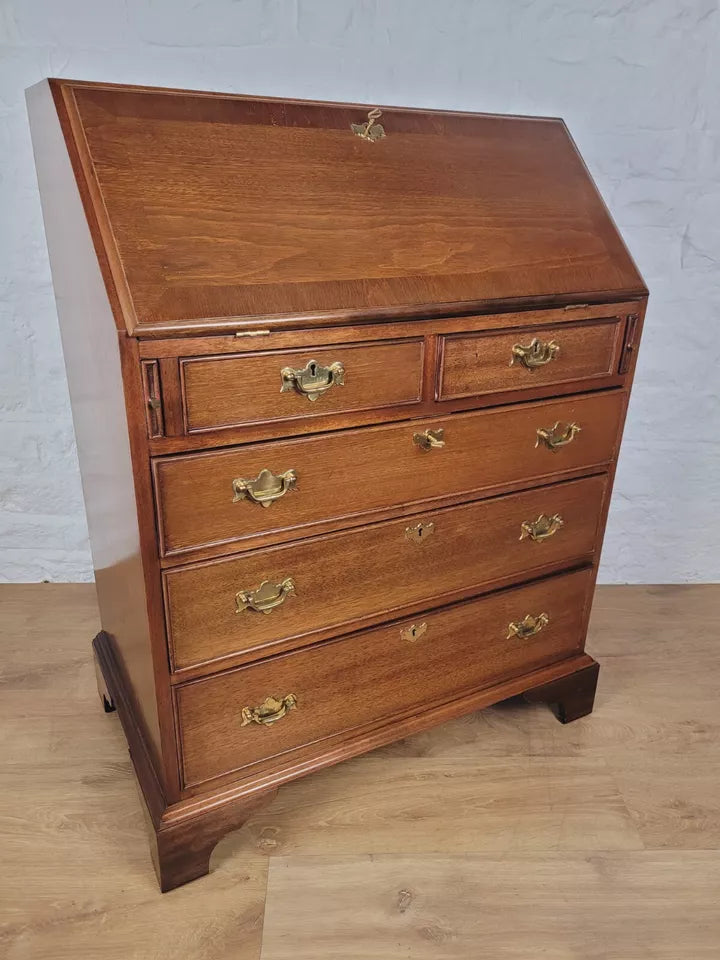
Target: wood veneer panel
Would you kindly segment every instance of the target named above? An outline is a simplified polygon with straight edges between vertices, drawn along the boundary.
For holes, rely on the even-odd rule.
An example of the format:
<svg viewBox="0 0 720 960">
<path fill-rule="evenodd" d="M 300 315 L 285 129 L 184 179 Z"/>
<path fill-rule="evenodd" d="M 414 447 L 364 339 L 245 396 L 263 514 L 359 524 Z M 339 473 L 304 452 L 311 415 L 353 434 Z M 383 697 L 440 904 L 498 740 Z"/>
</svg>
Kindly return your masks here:
<svg viewBox="0 0 720 960">
<path fill-rule="evenodd" d="M 155 549 L 148 473 L 134 469 L 127 419 L 135 410 L 135 438 L 146 435 L 140 365 L 135 351 L 132 361 L 133 375 L 124 385 L 121 354 L 134 348 L 126 341 L 119 343 L 103 282 L 47 82 L 32 87 L 27 94 L 35 156 L 69 387 L 102 627 L 111 639 L 116 656 L 127 679 L 135 717 L 149 745 L 158 771 L 165 770 L 165 788 L 171 788 L 174 758 L 167 748 L 175 738 L 170 714 L 159 717 L 155 669 L 168 686 L 163 634 L 153 642 L 149 617 L 159 610 L 158 580 L 143 565 L 143 549 Z M 126 410 L 125 389 L 130 395 L 130 411 Z M 145 521 L 143 529 L 139 522 L 139 510 Z"/>
<path fill-rule="evenodd" d="M 164 572 L 169 645 L 176 671 L 244 651 L 266 654 L 291 640 L 293 646 L 356 627 L 369 617 L 388 617 L 399 609 L 431 605 L 441 598 L 509 576 L 529 578 L 531 571 L 593 555 L 607 479 L 599 476 L 430 512 L 290 544 L 257 550 L 227 559 Z M 295 583 L 294 593 L 269 614 L 246 609 L 238 614 L 235 597 L 238 590 L 256 588 L 266 579 L 278 584 L 290 575 Z M 522 536 L 521 522 L 534 520 L 541 514 L 560 514 L 564 524 L 551 538 L 538 543 Z M 409 537 L 406 531 L 422 523 L 424 530 L 420 540 Z"/>
<path fill-rule="evenodd" d="M 346 733 L 379 720 L 422 709 L 509 676 L 528 672 L 583 650 L 590 571 L 585 569 L 425 614 L 416 621 L 426 624 L 426 632 L 413 642 L 402 633 L 413 621 L 401 621 L 341 640 L 333 641 L 176 688 L 185 785 L 197 783 L 324 739 Z M 272 726 L 240 725 L 241 708 L 260 705 L 269 695 L 280 698 L 293 693 L 298 705 Z M 543 613 L 550 619 L 546 627 L 533 637 L 507 639 L 508 622 Z"/>
<path fill-rule="evenodd" d="M 72 141 L 93 199 L 112 285 L 122 292 L 123 311 L 129 331 L 173 329 L 204 317 L 211 328 L 215 319 L 326 312 L 341 320 L 343 311 L 412 310 L 423 304 L 559 297 L 579 294 L 644 293 L 643 284 L 562 121 L 383 107 L 387 137 L 372 145 L 351 133 L 350 124 L 363 121 L 369 106 L 254 99 L 53 81 L 73 128 Z"/>
<path fill-rule="evenodd" d="M 540 386 L 557 386 L 574 382 L 577 389 L 592 389 L 592 381 L 608 377 L 617 372 L 625 324 L 616 318 L 593 323 L 563 327 L 542 327 L 495 334 L 454 335 L 442 338 L 438 391 L 438 399 L 445 400 L 513 390 L 517 392 L 532 390 Z M 514 345 L 529 346 L 534 339 L 558 346 L 558 352 L 547 364 L 529 369 L 512 356 Z"/>
<path fill-rule="evenodd" d="M 162 550 L 173 555 L 212 543 L 232 545 L 257 535 L 272 532 L 287 540 L 329 519 L 351 521 L 354 517 L 377 510 L 473 492 L 521 481 L 530 485 L 566 471 L 604 464 L 613 458 L 625 394 L 615 391 L 537 403 L 323 435 L 250 445 L 226 451 L 156 459 L 154 465 Z M 264 468 L 279 474 L 294 468 L 298 485 L 266 509 L 248 499 L 233 502 L 233 478 L 256 478 Z M 551 427 L 558 421 L 579 423 L 582 429 L 573 442 L 553 452 L 536 443 L 538 427 Z M 428 429 L 445 431 L 445 448 L 425 451 L 413 441 L 414 435 Z"/>
<path fill-rule="evenodd" d="M 423 364 L 423 339 L 414 339 L 409 341 L 305 348 L 281 351 L 264 351 L 249 355 L 196 357 L 181 361 L 187 431 L 192 433 L 256 422 L 306 420 L 350 411 L 371 410 L 388 406 L 417 403 L 420 399 Z M 343 384 L 332 384 L 326 392 L 312 400 L 294 389 L 281 392 L 283 368 L 303 369 L 312 361 L 329 368 L 332 364 L 341 363 L 344 369 Z"/>
</svg>

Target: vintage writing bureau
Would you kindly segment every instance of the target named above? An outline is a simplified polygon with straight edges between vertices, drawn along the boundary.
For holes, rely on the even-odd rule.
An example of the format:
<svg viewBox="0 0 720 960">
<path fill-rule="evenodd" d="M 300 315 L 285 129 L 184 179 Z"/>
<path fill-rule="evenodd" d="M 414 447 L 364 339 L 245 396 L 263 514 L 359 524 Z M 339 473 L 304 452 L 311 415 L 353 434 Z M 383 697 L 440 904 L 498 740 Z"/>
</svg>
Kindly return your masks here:
<svg viewBox="0 0 720 960">
<path fill-rule="evenodd" d="M 288 780 L 515 694 L 552 703 L 564 722 L 591 712 L 598 668 L 583 647 L 606 516 L 647 292 L 561 120 L 274 100 L 52 80 L 29 90 L 28 99 L 81 465 L 102 624 L 94 645 L 106 706 L 117 706 L 154 829 L 155 859 L 163 890 L 206 873 L 212 847 Z"/>
</svg>

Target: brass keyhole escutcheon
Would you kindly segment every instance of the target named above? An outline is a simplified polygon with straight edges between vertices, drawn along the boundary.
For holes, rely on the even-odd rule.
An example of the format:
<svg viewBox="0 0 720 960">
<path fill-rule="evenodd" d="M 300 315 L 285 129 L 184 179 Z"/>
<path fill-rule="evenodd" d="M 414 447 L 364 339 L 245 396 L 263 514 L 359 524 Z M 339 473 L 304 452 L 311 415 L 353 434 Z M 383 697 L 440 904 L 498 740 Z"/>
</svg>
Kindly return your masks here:
<svg viewBox="0 0 720 960">
<path fill-rule="evenodd" d="M 435 527 L 434 522 L 423 523 L 421 522 L 413 526 L 405 528 L 405 537 L 412 542 L 419 543 L 426 541 L 434 533 Z"/>
<path fill-rule="evenodd" d="M 332 363 L 327 367 L 312 358 L 303 368 L 295 369 L 287 367 L 281 369 L 281 393 L 296 392 L 314 402 L 332 387 L 336 385 L 342 387 L 345 383 L 345 367 L 338 361 Z"/>
<path fill-rule="evenodd" d="M 353 133 L 359 137 L 369 142 L 374 142 L 385 137 L 386 135 L 383 125 L 375 122 L 382 116 L 382 111 L 378 108 L 373 108 L 368 112 L 366 122 L 361 124 L 351 123 L 350 127 Z"/>
<path fill-rule="evenodd" d="M 411 642 L 414 642 L 422 637 L 427 632 L 428 626 L 426 622 L 423 622 L 418 624 L 413 624 L 401 630 L 401 639 Z"/>
</svg>

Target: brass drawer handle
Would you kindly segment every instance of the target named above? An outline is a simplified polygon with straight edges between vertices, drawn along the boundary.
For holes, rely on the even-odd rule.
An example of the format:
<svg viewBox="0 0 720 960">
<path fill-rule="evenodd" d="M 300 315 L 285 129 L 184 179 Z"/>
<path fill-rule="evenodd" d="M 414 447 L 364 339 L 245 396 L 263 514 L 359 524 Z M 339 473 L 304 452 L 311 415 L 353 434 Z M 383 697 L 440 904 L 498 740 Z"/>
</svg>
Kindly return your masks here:
<svg viewBox="0 0 720 960">
<path fill-rule="evenodd" d="M 539 446 L 541 442 L 549 449 L 553 451 L 570 443 L 581 430 L 580 426 L 576 422 L 563 424 L 559 421 L 551 428 L 538 428 L 536 432 L 537 436 L 535 447 Z"/>
<path fill-rule="evenodd" d="M 294 490 L 297 480 L 295 469 L 290 469 L 279 475 L 275 475 L 269 470 L 263 469 L 255 479 L 236 478 L 231 482 L 234 495 L 233 502 L 237 502 L 246 498 L 267 508 L 275 501 L 282 497 L 290 490 Z"/>
<path fill-rule="evenodd" d="M 536 616 L 530 614 L 526 615 L 522 621 L 512 622 L 508 625 L 508 630 L 507 639 L 511 639 L 514 637 L 521 639 L 526 639 L 535 635 L 541 631 L 549 622 L 549 618 L 546 613 L 542 613 Z"/>
<path fill-rule="evenodd" d="M 422 637 L 427 632 L 428 626 L 426 621 L 419 624 L 413 624 L 401 630 L 401 638 L 407 641 L 414 642 Z"/>
<path fill-rule="evenodd" d="M 287 597 L 295 594 L 295 582 L 291 577 L 287 577 L 279 583 L 264 580 L 256 590 L 241 590 L 236 595 L 236 612 L 240 613 L 247 610 L 269 614 L 276 608 L 283 604 Z"/>
<path fill-rule="evenodd" d="M 426 541 L 434 532 L 435 526 L 434 522 L 423 523 L 421 522 L 416 525 L 405 529 L 405 537 L 412 542 L 419 543 Z"/>
<path fill-rule="evenodd" d="M 443 427 L 435 430 L 428 429 L 421 433 L 415 433 L 412 441 L 422 449 L 427 451 L 444 447 L 445 445 Z"/>
<path fill-rule="evenodd" d="M 241 712 L 241 726 L 245 726 L 251 723 L 255 723 L 268 726 L 283 718 L 289 711 L 295 709 L 297 705 L 297 697 L 291 693 L 280 699 L 270 696 L 260 705 L 256 707 L 245 706 Z"/>
<path fill-rule="evenodd" d="M 560 350 L 559 345 L 553 340 L 546 342 L 534 337 L 527 346 L 518 343 L 513 346 L 510 366 L 514 365 L 517 360 L 527 369 L 532 370 L 550 363 L 558 354 Z"/>
<path fill-rule="evenodd" d="M 551 537 L 564 525 L 564 521 L 558 513 L 551 516 L 542 514 L 534 521 L 525 521 L 521 523 L 521 533 L 519 541 L 528 538 L 536 542 L 541 542 Z"/>
<path fill-rule="evenodd" d="M 281 393 L 296 391 L 302 395 L 306 396 L 309 401 L 315 401 L 334 385 L 344 386 L 345 369 L 341 362 L 334 362 L 328 367 L 321 365 L 316 360 L 310 359 L 304 368 L 298 369 L 286 367 L 281 370 Z"/>
</svg>

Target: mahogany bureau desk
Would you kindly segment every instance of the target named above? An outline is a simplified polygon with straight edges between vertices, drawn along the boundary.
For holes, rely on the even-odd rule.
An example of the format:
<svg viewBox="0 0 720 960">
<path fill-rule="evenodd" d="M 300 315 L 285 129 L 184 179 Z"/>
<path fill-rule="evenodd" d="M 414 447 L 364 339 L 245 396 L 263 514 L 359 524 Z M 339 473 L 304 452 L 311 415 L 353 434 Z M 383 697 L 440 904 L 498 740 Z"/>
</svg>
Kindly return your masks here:
<svg viewBox="0 0 720 960">
<path fill-rule="evenodd" d="M 607 510 L 648 293 L 561 120 L 307 102 L 50 80 L 27 93 L 75 424 L 102 625 L 94 647 L 104 705 L 118 710 L 153 828 L 154 858 L 163 891 L 206 873 L 212 848 L 223 834 L 238 827 L 286 781 L 516 694 L 551 703 L 564 723 L 591 712 L 599 668 L 583 647 Z"/>
</svg>

